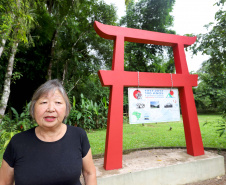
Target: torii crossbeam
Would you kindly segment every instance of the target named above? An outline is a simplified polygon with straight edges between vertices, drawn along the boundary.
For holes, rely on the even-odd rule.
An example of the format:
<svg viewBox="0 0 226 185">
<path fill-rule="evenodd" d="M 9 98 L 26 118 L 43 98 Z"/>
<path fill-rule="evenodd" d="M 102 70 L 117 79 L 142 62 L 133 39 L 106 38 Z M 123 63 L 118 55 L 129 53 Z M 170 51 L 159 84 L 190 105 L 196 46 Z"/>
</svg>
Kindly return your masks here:
<svg viewBox="0 0 226 185">
<path fill-rule="evenodd" d="M 124 87 L 133 87 L 138 85 L 137 76 L 137 72 L 124 71 L 124 41 L 158 45 L 171 46 L 173 49 L 176 72 L 177 73 L 172 75 L 173 81 L 173 85 L 179 89 L 179 93 L 186 141 L 187 151 L 188 154 L 195 156 L 204 155 L 204 150 L 201 135 L 192 87 L 197 85 L 198 75 L 190 75 L 188 70 L 184 48 L 194 43 L 197 37 L 189 37 L 163 33 L 136 29 L 105 25 L 95 21 L 94 28 L 98 35 L 106 39 L 114 40 L 114 48 L 112 66 L 112 70 L 101 70 L 98 72 L 102 85 L 110 87 L 110 95 L 108 115 L 107 126 L 104 161 L 104 168 L 107 170 L 117 169 L 122 168 L 123 132 L 123 91 Z M 171 78 L 171 74 L 163 73 L 159 73 L 139 72 L 139 87 L 172 87 Z"/>
</svg>

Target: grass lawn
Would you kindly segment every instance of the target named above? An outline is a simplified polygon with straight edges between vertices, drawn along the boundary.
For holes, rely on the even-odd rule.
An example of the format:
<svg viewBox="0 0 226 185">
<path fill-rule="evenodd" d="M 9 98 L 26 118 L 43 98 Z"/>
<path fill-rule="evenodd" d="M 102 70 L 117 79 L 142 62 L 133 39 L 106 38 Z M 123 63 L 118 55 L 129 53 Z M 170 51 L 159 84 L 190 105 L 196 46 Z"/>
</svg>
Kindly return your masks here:
<svg viewBox="0 0 226 185">
<path fill-rule="evenodd" d="M 154 147 L 186 147 L 185 140 L 183 123 L 181 120 L 180 122 L 158 123 L 152 123 L 143 125 L 141 124 L 133 124 L 135 125 L 127 124 L 123 124 L 123 150 L 139 148 Z M 198 116 L 204 147 L 218 148 L 226 148 L 226 141 L 225 136 L 219 137 L 219 135 L 216 131 L 217 129 L 216 125 L 218 120 L 221 119 L 221 115 L 200 115 Z M 87 134 L 91 145 L 93 155 L 98 154 L 103 154 L 104 152 L 105 144 L 106 130 L 89 131 Z M 1 165 L 3 152 L 0 148 L 0 167 Z M 208 124 L 204 123 L 208 122 Z M 170 127 L 172 128 L 170 131 Z"/>
<path fill-rule="evenodd" d="M 123 129 L 123 150 L 130 149 L 152 147 L 186 147 L 185 139 L 183 123 L 181 120 L 180 122 L 160 123 L 152 123 L 143 125 L 141 124 L 137 124 L 133 125 L 129 124 L 124 124 Z M 204 147 L 222 148 L 226 148 L 226 141 L 224 136 L 220 137 L 216 130 L 217 130 L 216 125 L 217 121 L 222 117 L 219 115 L 200 115 L 198 116 Z M 97 131 L 89 131 L 88 136 L 90 142 L 93 154 L 99 154 L 104 153 L 105 144 L 106 130 L 101 130 Z M 204 123 L 208 122 L 208 124 Z M 170 131 L 170 127 L 172 128 Z"/>
</svg>

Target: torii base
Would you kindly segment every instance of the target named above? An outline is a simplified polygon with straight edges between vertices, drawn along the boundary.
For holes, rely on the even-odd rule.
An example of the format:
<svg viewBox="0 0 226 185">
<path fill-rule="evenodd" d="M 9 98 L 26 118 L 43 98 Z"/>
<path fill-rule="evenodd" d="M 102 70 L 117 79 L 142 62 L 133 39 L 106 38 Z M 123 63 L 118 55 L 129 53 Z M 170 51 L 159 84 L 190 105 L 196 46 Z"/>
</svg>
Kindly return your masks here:
<svg viewBox="0 0 226 185">
<path fill-rule="evenodd" d="M 98 185 L 142 185 L 148 185 L 152 184 L 156 185 L 183 184 L 201 181 L 220 176 L 225 174 L 224 157 L 207 151 L 205 151 L 205 155 L 195 157 L 187 154 L 185 149 L 153 149 L 149 150 L 137 151 L 124 155 L 123 156 L 123 168 L 116 170 L 112 170 L 106 171 L 103 167 L 104 159 L 102 158 L 94 160 L 97 172 L 97 177 Z"/>
</svg>

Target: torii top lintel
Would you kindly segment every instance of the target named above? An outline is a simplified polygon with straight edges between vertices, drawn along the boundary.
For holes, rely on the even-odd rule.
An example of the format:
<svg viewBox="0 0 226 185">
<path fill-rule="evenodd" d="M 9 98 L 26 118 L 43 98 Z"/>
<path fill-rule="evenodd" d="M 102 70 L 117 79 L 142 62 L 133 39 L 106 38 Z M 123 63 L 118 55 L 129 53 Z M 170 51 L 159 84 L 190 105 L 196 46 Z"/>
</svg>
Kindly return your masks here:
<svg viewBox="0 0 226 185">
<path fill-rule="evenodd" d="M 151 44 L 169 46 L 174 46 L 177 44 L 183 44 L 185 48 L 186 47 L 191 45 L 195 42 L 197 37 L 189 37 L 176 35 L 163 33 L 156 32 L 152 31 L 148 31 L 131 28 L 127 28 L 115 26 L 107 25 L 95 21 L 94 24 L 94 28 L 97 33 L 102 37 L 106 39 L 114 40 L 118 36 L 124 37 L 124 41 L 134 42 L 138 43 Z"/>
<path fill-rule="evenodd" d="M 128 72 L 124 71 L 124 42 L 126 41 L 139 43 L 160 45 L 169 46 L 173 47 L 174 53 L 175 65 L 177 74 L 173 74 L 174 87 L 197 86 L 197 75 L 190 75 L 188 71 L 185 54 L 184 51 L 184 47 L 191 45 L 196 41 L 196 37 L 190 37 L 156 32 L 136 29 L 131 28 L 127 28 L 103 24 L 96 21 L 94 23 L 94 28 L 98 35 L 106 39 L 114 40 L 115 42 L 113 58 L 112 67 L 112 71 L 101 70 L 98 72 L 101 82 L 103 86 L 110 86 L 114 84 L 120 84 L 124 86 L 137 86 L 137 72 Z M 140 86 L 146 87 L 150 86 L 155 87 L 169 87 L 172 85 L 171 81 L 170 74 L 150 73 L 140 72 Z M 156 79 L 151 81 L 150 79 Z M 114 76 L 114 78 L 111 77 Z"/>
</svg>

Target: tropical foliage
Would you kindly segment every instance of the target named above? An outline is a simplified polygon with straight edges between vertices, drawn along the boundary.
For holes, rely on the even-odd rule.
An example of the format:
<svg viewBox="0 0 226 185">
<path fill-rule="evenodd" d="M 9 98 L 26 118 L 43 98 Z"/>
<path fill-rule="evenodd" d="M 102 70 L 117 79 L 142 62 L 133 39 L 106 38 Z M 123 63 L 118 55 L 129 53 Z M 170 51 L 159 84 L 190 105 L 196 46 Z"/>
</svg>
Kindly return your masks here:
<svg viewBox="0 0 226 185">
<path fill-rule="evenodd" d="M 22 113 L 20 114 L 13 108 L 11 106 L 12 114 L 13 115 L 9 115 L 9 113 L 5 115 L 0 125 L 0 138 L 1 138 L 0 142 L 0 146 L 1 148 L 5 148 L 8 144 L 11 138 L 16 134 L 22 131 L 28 130 L 29 129 L 37 125 L 36 123 L 31 117 L 29 113 L 29 108 L 30 104 L 27 104 L 24 108 Z"/>
<path fill-rule="evenodd" d="M 81 102 L 80 104 L 76 104 L 76 101 L 74 96 L 73 99 L 73 105 L 69 116 L 66 121 L 67 124 L 77 126 L 83 128 L 87 130 L 91 129 L 95 129 L 106 128 L 107 123 L 108 103 L 106 99 L 106 97 L 103 97 L 102 101 L 98 103 L 93 101 L 86 98 L 85 98 L 83 94 L 81 94 Z"/>
<path fill-rule="evenodd" d="M 202 109 L 210 110 L 214 110 L 226 114 L 226 106 L 225 102 L 226 98 L 226 55 L 226 39 L 225 35 L 226 25 L 226 11 L 223 9 L 224 1 L 220 1 L 218 5 L 219 6 L 219 10 L 215 15 L 216 24 L 211 23 L 206 26 L 212 29 L 206 34 L 200 34 L 198 37 L 199 41 L 195 46 L 194 44 L 193 50 L 195 54 L 199 51 L 209 56 L 208 60 L 203 62 L 201 69 L 198 71 L 199 77 L 199 84 L 197 89 L 195 89 L 195 98 L 198 106 Z"/>
<path fill-rule="evenodd" d="M 32 19 L 34 23 L 27 32 L 23 40 L 29 41 L 29 37 L 32 42 L 19 42 L 16 51 L 16 59 L 10 64 L 11 68 L 11 75 L 5 76 L 7 64 L 12 35 L 8 34 L 9 36 L 6 43 L 2 57 L 0 59 L 0 87 L 1 85 L 0 94 L 4 97 L 4 80 L 8 78 L 7 87 L 8 97 L 11 88 L 10 97 L 4 99 L 9 100 L 7 110 L 11 112 L 11 106 L 20 112 L 25 103 L 29 102 L 34 91 L 39 85 L 48 79 L 57 78 L 63 81 L 64 85 L 69 92 L 79 100 L 81 93 L 88 94 L 88 92 L 83 92 L 84 89 L 89 89 L 88 82 L 93 82 L 93 78 L 97 78 L 97 71 L 102 67 L 107 68 L 111 66 L 112 50 L 112 42 L 98 36 L 93 29 L 93 24 L 94 20 L 107 24 L 115 25 L 117 20 L 116 11 L 113 5 L 108 5 L 101 1 L 94 0 L 74 1 L 69 0 L 57 1 L 51 1 L 47 0 L 43 1 L 34 1 L 38 5 L 32 7 L 28 6 L 30 14 L 29 15 Z M 11 16 L 6 9 L 1 19 L 5 24 L 1 25 L 1 30 L 11 30 L 10 25 L 4 26 L 8 21 L 3 20 L 4 16 Z M 9 1 L 1 1 L 0 7 L 5 7 L 5 3 L 11 7 L 10 2 L 14 3 L 22 1 L 16 0 Z M 93 93 L 93 100 L 100 98 L 100 94 Z M 12 83 L 12 78 L 17 83 Z M 19 77 L 20 79 L 16 81 Z"/>
<path fill-rule="evenodd" d="M 219 10 L 216 12 L 215 17 L 216 23 L 210 23 L 205 26 L 211 30 L 207 33 L 198 35 L 199 42 L 193 47 L 193 51 L 195 54 L 199 51 L 209 56 L 209 59 L 203 62 L 201 69 L 198 71 L 199 77 L 199 84 L 195 91 L 195 98 L 198 108 L 198 109 L 205 110 L 213 112 L 214 111 L 218 112 L 222 114 L 222 119 L 218 123 L 218 131 L 221 136 L 226 133 L 226 36 L 225 38 L 226 32 L 226 11 L 224 5 L 226 2 L 225 0 L 221 0 L 215 5 L 219 6 Z"/>
</svg>

